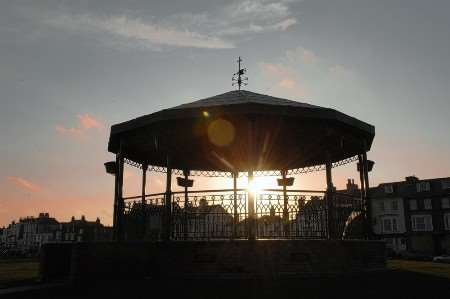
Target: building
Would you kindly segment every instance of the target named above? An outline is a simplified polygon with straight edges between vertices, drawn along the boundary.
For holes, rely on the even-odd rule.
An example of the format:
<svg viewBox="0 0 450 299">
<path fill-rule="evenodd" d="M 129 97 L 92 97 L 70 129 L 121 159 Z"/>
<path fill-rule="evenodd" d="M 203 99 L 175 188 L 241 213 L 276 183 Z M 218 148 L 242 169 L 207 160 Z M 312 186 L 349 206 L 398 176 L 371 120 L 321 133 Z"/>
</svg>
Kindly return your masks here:
<svg viewBox="0 0 450 299">
<path fill-rule="evenodd" d="M 72 217 L 70 222 L 60 223 L 59 228 L 56 233 L 57 237 L 57 241 L 69 242 L 96 241 L 107 241 L 111 240 L 112 236 L 112 231 L 110 227 L 106 227 L 101 223 L 99 217 L 94 221 L 87 221 L 84 215 L 78 220 L 74 218 L 76 217 Z"/>
<path fill-rule="evenodd" d="M 73 216 L 71 222 L 61 223 L 54 218 L 49 216 L 49 213 L 40 213 L 38 217 L 30 216 L 22 218 L 17 222 L 13 221 L 7 227 L 0 229 L 0 247 L 7 251 L 11 250 L 32 254 L 38 252 L 41 246 L 46 243 L 53 242 L 100 241 L 112 240 L 112 229 L 101 224 L 99 218 L 95 221 L 87 221 L 83 215 L 80 220 L 76 220 Z"/>
<path fill-rule="evenodd" d="M 371 222 L 373 233 L 377 236 L 386 240 L 388 246 L 394 253 L 401 254 L 405 252 L 426 255 L 450 254 L 450 177 L 421 180 L 414 176 L 408 176 L 404 181 L 385 183 L 370 189 Z"/>
<path fill-rule="evenodd" d="M 200 198 L 197 205 L 189 205 L 185 208 L 181 206 L 177 203 L 173 203 L 172 212 L 172 234 L 177 239 L 182 239 L 186 238 L 191 239 L 226 238 L 231 238 L 233 233 L 233 217 L 221 204 L 209 204 L 206 198 Z M 141 203 L 135 202 L 128 207 L 124 216 L 124 235 L 126 240 L 139 240 L 142 233 L 145 240 L 161 240 L 164 224 L 164 206 L 152 203 L 145 205 L 145 209 L 143 212 Z"/>
<path fill-rule="evenodd" d="M 17 248 L 29 252 L 38 250 L 42 244 L 53 241 L 55 241 L 56 231 L 58 228 L 58 222 L 53 218 L 49 217 L 49 213 L 40 213 L 38 217 L 29 216 L 21 219 L 17 222 L 14 221 L 5 228 L 3 230 L 1 242 L 2 247 L 11 248 Z"/>
</svg>

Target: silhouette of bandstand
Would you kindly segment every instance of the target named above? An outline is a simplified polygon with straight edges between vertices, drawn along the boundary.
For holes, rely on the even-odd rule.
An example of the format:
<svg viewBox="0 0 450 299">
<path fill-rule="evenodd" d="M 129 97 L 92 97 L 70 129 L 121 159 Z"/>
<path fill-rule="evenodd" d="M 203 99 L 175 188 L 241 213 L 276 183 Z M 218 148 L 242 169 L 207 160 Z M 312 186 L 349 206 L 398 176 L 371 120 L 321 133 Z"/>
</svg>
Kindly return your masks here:
<svg viewBox="0 0 450 299">
<path fill-rule="evenodd" d="M 114 243 L 82 244 L 72 250 L 72 261 L 80 261 L 70 270 L 78 277 L 86 277 L 90 273 L 123 273 L 127 269 L 133 269 L 143 275 L 185 275 L 194 276 L 255 275 L 270 276 L 286 274 L 300 275 L 367 271 L 384 267 L 384 243 L 372 240 L 371 228 L 367 218 L 370 208 L 368 204 L 369 172 L 374 162 L 366 159 L 375 135 L 375 127 L 336 110 L 242 90 L 237 90 L 163 110 L 112 126 L 107 150 L 116 155 L 115 161 L 105 163 L 108 172 L 115 175 L 114 220 Z M 332 168 L 356 161 L 361 187 L 353 192 L 336 191 L 332 179 Z M 134 166 L 142 170 L 142 193 L 135 196 L 123 197 L 124 163 Z M 293 188 L 294 175 L 310 173 L 323 170 L 327 190 L 298 190 Z M 272 176 L 278 179 L 278 189 L 263 189 L 256 192 L 237 188 L 238 177 L 247 177 L 250 186 L 255 176 Z M 196 190 L 192 187 L 197 177 L 229 177 L 229 188 L 209 190 Z M 166 178 L 166 192 L 146 194 L 146 184 L 152 184 L 151 172 L 164 173 Z M 172 188 L 174 175 L 184 191 L 173 192 Z M 106 260 L 116 266 L 106 265 Z"/>
</svg>

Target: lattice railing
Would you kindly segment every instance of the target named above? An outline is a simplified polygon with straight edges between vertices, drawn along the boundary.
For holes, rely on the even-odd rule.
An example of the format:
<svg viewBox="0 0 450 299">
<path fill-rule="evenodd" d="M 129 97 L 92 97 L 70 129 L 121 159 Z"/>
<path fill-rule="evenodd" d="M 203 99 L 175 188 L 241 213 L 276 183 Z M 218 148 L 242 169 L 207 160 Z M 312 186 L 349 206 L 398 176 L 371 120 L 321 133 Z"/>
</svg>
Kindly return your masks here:
<svg viewBox="0 0 450 299">
<path fill-rule="evenodd" d="M 191 170 L 190 173 L 191 176 L 209 177 L 232 177 L 232 172 L 228 171 L 196 170 Z M 301 168 L 289 169 L 286 175 L 294 175 L 310 173 L 325 170 L 325 164 L 320 164 Z M 262 171 L 254 171 L 253 175 L 256 177 L 261 176 L 281 176 L 281 172 L 278 170 L 266 170 Z M 349 158 L 332 163 L 332 167 L 334 168 L 354 162 L 358 160 L 358 156 L 354 156 Z M 167 172 L 167 168 L 162 166 L 149 165 L 147 169 L 154 172 L 165 173 Z M 137 168 L 142 169 L 142 164 L 129 159 L 125 159 L 124 162 L 129 165 Z M 183 175 L 183 170 L 177 169 L 172 169 L 172 175 Z M 243 177 L 247 176 L 247 172 L 239 172 L 239 177 Z"/>
<path fill-rule="evenodd" d="M 223 190 L 225 191 L 207 192 L 189 192 L 187 197 L 182 193 L 174 194 L 172 198 L 173 206 L 173 218 L 172 235 L 174 239 L 218 239 L 241 238 L 246 237 L 246 228 L 243 224 L 248 215 L 247 212 L 247 196 L 246 192 L 238 191 L 236 199 L 232 190 Z"/>
<path fill-rule="evenodd" d="M 333 193 L 332 208 L 332 228 L 328 224 L 329 215 L 326 192 L 319 191 L 289 190 L 285 199 L 282 190 L 277 189 L 267 190 L 254 194 L 254 221 L 249 221 L 248 192 L 242 189 L 238 190 L 236 199 L 233 190 L 223 190 L 189 191 L 186 198 L 184 192 L 174 192 L 171 196 L 170 222 L 166 222 L 167 209 L 165 205 L 165 197 L 163 193 L 149 195 L 145 197 L 144 205 L 140 197 L 131 197 L 125 200 L 125 230 L 128 234 L 129 239 L 142 239 L 139 235 L 143 235 L 145 239 L 158 240 L 162 238 L 166 223 L 170 223 L 170 237 L 175 240 L 198 240 L 247 238 L 249 234 L 249 225 L 254 225 L 256 238 L 264 239 L 268 238 L 277 239 L 281 238 L 302 239 L 314 238 L 321 239 L 329 237 L 329 228 L 333 230 L 334 238 L 341 238 L 344 234 L 348 238 L 358 238 L 363 237 L 359 231 L 363 207 L 359 197 L 351 194 Z"/>
</svg>

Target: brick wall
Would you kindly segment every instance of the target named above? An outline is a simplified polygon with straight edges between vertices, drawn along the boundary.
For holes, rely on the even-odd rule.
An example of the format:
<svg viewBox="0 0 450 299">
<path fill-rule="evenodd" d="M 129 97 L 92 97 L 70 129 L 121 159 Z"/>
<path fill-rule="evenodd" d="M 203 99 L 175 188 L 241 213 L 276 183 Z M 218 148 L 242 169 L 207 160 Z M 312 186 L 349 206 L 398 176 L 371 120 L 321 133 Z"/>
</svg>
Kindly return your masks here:
<svg viewBox="0 0 450 299">
<path fill-rule="evenodd" d="M 122 278 L 127 278 L 151 276 L 174 276 L 203 277 L 212 276 L 216 277 L 227 276 L 251 276 L 274 277 L 286 275 L 303 275 L 310 276 L 360 272 L 385 269 L 385 243 L 377 241 L 337 240 L 267 240 L 249 241 L 236 241 L 190 242 L 146 243 L 141 242 L 111 243 L 76 243 L 72 245 L 69 272 L 71 279 Z M 54 260 L 47 258 L 42 263 L 58 264 Z M 54 255 L 55 259 L 68 258 L 60 254 Z M 44 272 L 42 277 L 55 277 L 50 275 Z M 44 250 L 55 250 L 46 246 Z M 44 270 L 50 268 L 43 266 Z"/>
</svg>

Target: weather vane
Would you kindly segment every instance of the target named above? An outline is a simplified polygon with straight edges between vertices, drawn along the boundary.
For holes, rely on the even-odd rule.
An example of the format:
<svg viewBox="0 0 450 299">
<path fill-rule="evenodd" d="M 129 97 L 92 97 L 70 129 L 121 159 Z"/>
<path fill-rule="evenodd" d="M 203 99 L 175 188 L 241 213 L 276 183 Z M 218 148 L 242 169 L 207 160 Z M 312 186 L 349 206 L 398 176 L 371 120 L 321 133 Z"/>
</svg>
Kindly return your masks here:
<svg viewBox="0 0 450 299">
<path fill-rule="evenodd" d="M 238 63 L 238 72 L 234 73 L 232 79 L 232 86 L 238 85 L 238 90 L 241 90 L 241 85 L 245 86 L 249 84 L 245 81 L 248 81 L 248 77 L 244 77 L 244 75 L 247 71 L 246 67 L 241 69 L 241 64 L 242 60 L 240 56 L 239 57 L 237 61 Z"/>
</svg>

